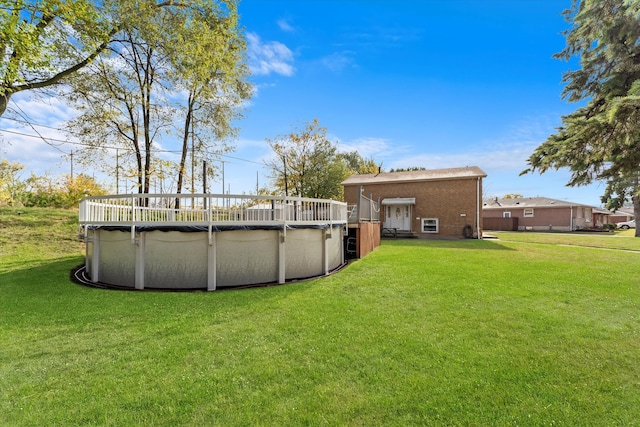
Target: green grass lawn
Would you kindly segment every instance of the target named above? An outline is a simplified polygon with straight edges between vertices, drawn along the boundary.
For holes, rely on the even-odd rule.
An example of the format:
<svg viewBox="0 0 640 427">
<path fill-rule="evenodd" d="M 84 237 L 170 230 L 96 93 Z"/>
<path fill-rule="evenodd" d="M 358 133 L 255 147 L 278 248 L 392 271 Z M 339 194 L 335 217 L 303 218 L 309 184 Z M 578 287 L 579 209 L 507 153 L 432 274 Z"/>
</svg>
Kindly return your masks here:
<svg viewBox="0 0 640 427">
<path fill-rule="evenodd" d="M 458 240 L 452 241 L 386 240 L 374 252 L 330 277 L 273 287 L 196 293 L 113 291 L 86 288 L 69 282 L 69 270 L 83 262 L 82 245 L 77 240 L 75 211 L 0 209 L 0 425 L 17 426 L 52 425 L 223 425 L 492 425 L 562 425 L 573 426 L 638 425 L 640 418 L 640 239 L 597 235 L 553 235 L 552 239 L 541 233 L 504 233 L 496 240 Z"/>
</svg>

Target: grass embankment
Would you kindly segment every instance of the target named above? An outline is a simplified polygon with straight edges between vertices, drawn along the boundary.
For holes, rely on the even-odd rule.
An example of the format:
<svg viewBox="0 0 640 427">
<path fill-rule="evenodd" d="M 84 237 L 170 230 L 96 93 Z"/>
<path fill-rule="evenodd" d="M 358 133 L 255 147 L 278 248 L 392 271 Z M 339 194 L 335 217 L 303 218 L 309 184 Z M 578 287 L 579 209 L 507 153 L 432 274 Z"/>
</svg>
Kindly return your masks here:
<svg viewBox="0 0 640 427">
<path fill-rule="evenodd" d="M 640 287 L 638 278 L 640 253 L 546 244 L 483 240 L 439 241 L 387 240 L 371 254 L 329 278 L 280 286 L 238 291 L 183 293 L 112 291 L 86 288 L 69 283 L 68 270 L 82 262 L 81 246 L 75 239 L 74 213 L 30 210 L 19 216 L 12 210 L 0 210 L 3 255 L 0 264 L 0 425 L 352 425 L 634 425 L 640 417 Z M 640 250 L 640 239 L 627 239 Z"/>
</svg>

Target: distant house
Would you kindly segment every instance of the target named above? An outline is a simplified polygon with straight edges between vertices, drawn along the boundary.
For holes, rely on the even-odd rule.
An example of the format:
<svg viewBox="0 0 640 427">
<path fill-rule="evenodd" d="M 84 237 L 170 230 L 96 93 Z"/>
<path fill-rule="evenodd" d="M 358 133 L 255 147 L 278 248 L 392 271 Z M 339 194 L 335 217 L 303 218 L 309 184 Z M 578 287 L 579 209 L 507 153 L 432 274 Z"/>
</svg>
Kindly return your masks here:
<svg viewBox="0 0 640 427">
<path fill-rule="evenodd" d="M 611 223 L 625 222 L 634 219 L 635 217 L 633 210 L 633 207 L 624 207 L 611 213 L 610 218 Z"/>
<path fill-rule="evenodd" d="M 612 212 L 604 208 L 600 207 L 593 207 L 593 222 L 596 228 L 602 227 L 606 224 L 614 223 L 611 219 Z"/>
<path fill-rule="evenodd" d="M 482 212 L 485 230 L 507 230 L 570 231 L 601 227 L 608 219 L 601 209 L 587 205 L 543 197 L 524 197 L 520 198 L 504 199 L 494 198 L 485 200 Z"/>
<path fill-rule="evenodd" d="M 380 201 L 380 218 L 383 233 L 390 235 L 410 235 L 423 238 L 436 237 L 482 237 L 482 179 L 486 177 L 486 173 L 476 166 L 471 167 L 355 175 L 343 181 L 345 201 L 349 204 L 356 204 L 361 194 Z"/>
</svg>

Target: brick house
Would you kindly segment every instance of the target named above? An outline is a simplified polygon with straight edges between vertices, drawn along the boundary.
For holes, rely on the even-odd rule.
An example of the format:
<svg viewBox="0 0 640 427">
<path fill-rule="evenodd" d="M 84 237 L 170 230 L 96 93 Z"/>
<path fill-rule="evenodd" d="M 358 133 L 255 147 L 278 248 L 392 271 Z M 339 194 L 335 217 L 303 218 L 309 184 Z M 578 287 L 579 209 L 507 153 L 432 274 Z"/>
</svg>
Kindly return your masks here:
<svg viewBox="0 0 640 427">
<path fill-rule="evenodd" d="M 486 177 L 486 173 L 476 166 L 471 167 L 355 175 L 343 181 L 345 202 L 355 205 L 361 193 L 380 202 L 380 217 L 383 233 L 393 230 L 393 234 L 410 235 L 422 238 L 443 237 L 471 237 L 480 238 L 482 234 L 482 179 Z"/>
<path fill-rule="evenodd" d="M 521 198 L 504 199 L 494 198 L 485 200 L 482 211 L 485 229 L 490 230 L 571 231 L 603 227 L 603 222 L 608 220 L 597 208 L 587 205 L 543 197 L 523 197 Z"/>
<path fill-rule="evenodd" d="M 624 207 L 617 210 L 610 215 L 610 222 L 615 223 L 629 221 L 635 218 L 632 205 L 631 207 Z"/>
</svg>

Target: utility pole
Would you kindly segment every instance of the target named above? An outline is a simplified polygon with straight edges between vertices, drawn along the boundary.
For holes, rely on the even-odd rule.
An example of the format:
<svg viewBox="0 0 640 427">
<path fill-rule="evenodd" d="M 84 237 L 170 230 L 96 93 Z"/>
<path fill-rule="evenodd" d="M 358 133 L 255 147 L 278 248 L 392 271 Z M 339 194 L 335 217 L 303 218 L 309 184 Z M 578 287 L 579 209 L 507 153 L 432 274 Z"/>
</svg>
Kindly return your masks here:
<svg viewBox="0 0 640 427">
<path fill-rule="evenodd" d="M 207 195 L 206 197 L 207 191 L 207 161 L 203 159 L 203 168 L 202 172 L 203 178 L 203 191 L 204 197 L 203 204 L 205 211 L 207 208 Z"/>
<path fill-rule="evenodd" d="M 71 180 L 73 180 L 74 176 L 73 158 L 73 150 L 71 150 L 70 155 L 70 164 L 71 168 L 70 170 Z"/>
<path fill-rule="evenodd" d="M 288 187 L 287 170 L 286 157 L 287 156 L 283 155 L 284 177 L 285 189 L 285 196 L 288 197 Z"/>
<path fill-rule="evenodd" d="M 203 168 L 202 172 L 203 176 L 203 194 L 206 194 L 207 192 L 207 162 L 205 159 L 203 162 Z"/>
<path fill-rule="evenodd" d="M 222 168 L 222 193 L 224 196 L 225 192 L 225 161 L 223 160 L 221 160 Z"/>
<path fill-rule="evenodd" d="M 195 192 L 195 180 L 194 182 L 195 176 L 195 149 L 194 136 L 192 132 L 192 136 L 191 165 L 191 191 L 193 195 Z"/>
<path fill-rule="evenodd" d="M 119 149 L 116 148 L 116 194 L 119 194 Z"/>
</svg>

